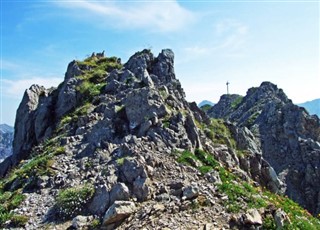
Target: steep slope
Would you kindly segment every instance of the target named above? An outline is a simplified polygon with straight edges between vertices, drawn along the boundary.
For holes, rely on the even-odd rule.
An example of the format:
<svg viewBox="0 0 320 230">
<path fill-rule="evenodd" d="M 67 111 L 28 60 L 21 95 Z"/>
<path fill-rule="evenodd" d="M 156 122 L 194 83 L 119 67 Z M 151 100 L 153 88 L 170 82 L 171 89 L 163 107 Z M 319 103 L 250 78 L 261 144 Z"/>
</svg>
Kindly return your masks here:
<svg viewBox="0 0 320 230">
<path fill-rule="evenodd" d="M 314 114 L 318 116 L 319 118 L 320 116 L 320 97 L 319 99 L 315 99 L 311 101 L 305 102 L 297 105 L 303 107 L 310 113 L 308 114 Z"/>
<path fill-rule="evenodd" d="M 167 228 L 194 229 L 215 227 L 220 228 L 232 228 L 279 227 L 291 224 L 296 227 L 302 224 L 308 229 L 315 229 L 320 226 L 319 221 L 314 218 L 287 198 L 281 197 L 261 189 L 260 185 L 279 192 L 281 184 L 272 167 L 263 158 L 259 149 L 258 142 L 250 131 L 219 120 L 210 120 L 195 104 L 187 102 L 182 88 L 174 73 L 174 55 L 172 51 L 165 49 L 156 58 L 148 49 L 136 53 L 123 65 L 116 57 L 105 57 L 103 53 L 95 54 L 83 61 L 74 61 L 69 64 L 64 81 L 55 89 L 47 89 L 34 85 L 26 91 L 17 112 L 13 155 L 0 164 L 1 179 L 0 184 L 0 226 L 5 228 L 22 227 L 29 229 L 102 229 L 140 229 Z"/>
<path fill-rule="evenodd" d="M 4 159 L 12 154 L 12 150 L 13 134 L 13 127 L 9 126 L 5 124 L 0 124 L 0 161 L 1 163 Z"/>
<path fill-rule="evenodd" d="M 315 116 L 310 116 L 305 109 L 294 105 L 287 97 L 282 90 L 272 83 L 265 82 L 259 87 L 249 89 L 246 96 L 239 101 L 236 106 L 231 106 L 232 101 L 238 100 L 228 95 L 222 96 L 218 104 L 211 108 L 207 113 L 212 117 L 219 118 L 223 118 L 235 123 L 240 126 L 248 127 L 261 142 L 261 149 L 263 157 L 270 163 L 285 186 L 285 194 L 305 207 L 316 215 L 320 212 L 320 126 L 319 118 Z"/>
</svg>

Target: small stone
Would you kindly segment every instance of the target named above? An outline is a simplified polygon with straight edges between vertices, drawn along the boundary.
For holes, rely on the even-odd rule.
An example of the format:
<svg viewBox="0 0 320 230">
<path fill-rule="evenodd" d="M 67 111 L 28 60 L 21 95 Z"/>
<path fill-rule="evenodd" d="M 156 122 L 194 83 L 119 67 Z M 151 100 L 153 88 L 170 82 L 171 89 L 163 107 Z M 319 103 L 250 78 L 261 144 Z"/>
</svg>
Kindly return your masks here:
<svg viewBox="0 0 320 230">
<path fill-rule="evenodd" d="M 286 213 L 282 210 L 281 209 L 277 209 L 274 215 L 274 219 L 277 227 L 277 229 L 283 229 L 284 226 L 286 222 L 290 222 L 289 219 L 289 218 Z"/>
<path fill-rule="evenodd" d="M 258 225 L 262 225 L 262 218 L 259 212 L 255 209 L 249 209 L 245 215 L 244 213 L 244 223 L 247 224 Z"/>
<path fill-rule="evenodd" d="M 152 208 L 155 212 L 160 211 L 161 211 L 161 212 L 165 210 L 165 206 L 162 204 L 155 204 Z"/>
<path fill-rule="evenodd" d="M 183 189 L 183 197 L 186 197 L 186 199 L 191 199 L 196 198 L 199 194 L 199 188 L 196 186 L 190 185 L 192 186 L 188 186 Z"/>
<path fill-rule="evenodd" d="M 80 215 L 76 216 L 74 219 L 73 217 L 72 223 L 72 227 L 76 229 L 83 229 L 83 227 L 89 224 L 89 218 L 87 216 L 83 216 Z"/>
</svg>

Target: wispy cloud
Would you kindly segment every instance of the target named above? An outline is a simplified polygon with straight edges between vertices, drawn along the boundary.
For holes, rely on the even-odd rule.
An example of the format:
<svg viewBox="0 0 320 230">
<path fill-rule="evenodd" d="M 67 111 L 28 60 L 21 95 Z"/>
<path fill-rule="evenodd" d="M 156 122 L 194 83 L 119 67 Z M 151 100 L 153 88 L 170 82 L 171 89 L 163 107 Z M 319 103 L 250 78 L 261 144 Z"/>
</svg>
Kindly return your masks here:
<svg viewBox="0 0 320 230">
<path fill-rule="evenodd" d="M 188 25 L 195 19 L 195 15 L 190 11 L 184 8 L 176 1 L 163 1 L 125 2 L 108 1 L 104 2 L 83 0 L 78 1 L 57 1 L 53 3 L 60 7 L 68 9 L 74 13 L 73 16 L 85 19 L 90 22 L 93 22 L 101 26 L 102 25 L 112 26 L 117 28 L 134 29 L 140 28 L 141 29 L 147 29 L 156 32 L 169 32 L 181 29 Z M 83 12 L 84 13 L 79 14 L 79 10 Z"/>
<path fill-rule="evenodd" d="M 36 84 L 43 86 L 47 88 L 54 87 L 52 86 L 57 87 L 60 82 L 61 84 L 62 80 L 61 78 L 53 77 L 34 77 L 30 78 L 14 80 L 2 79 L 2 88 L 1 90 L 4 96 L 17 99 L 21 99 L 23 94 L 25 90 L 29 88 L 31 85 Z"/>
<path fill-rule="evenodd" d="M 243 48 L 246 42 L 247 38 L 248 31 L 248 27 L 242 23 L 234 20 L 223 20 L 214 25 L 214 29 L 201 41 L 201 43 L 184 48 L 185 55 L 194 57 L 194 58 L 207 56 L 208 55 L 213 56 L 217 55 L 227 57 L 243 57 Z"/>
<path fill-rule="evenodd" d="M 1 67 L 0 65 L 1 70 L 13 70 L 19 67 L 18 65 L 12 62 L 5 60 L 2 59 L 1 62 Z"/>
<path fill-rule="evenodd" d="M 223 42 L 219 45 L 213 48 L 218 49 L 227 48 L 230 50 L 234 50 L 240 48 L 241 46 L 245 41 L 248 30 L 248 27 L 241 23 L 237 21 L 233 20 L 227 20 L 220 22 L 215 25 L 215 33 L 218 37 L 222 37 L 223 38 Z"/>
</svg>

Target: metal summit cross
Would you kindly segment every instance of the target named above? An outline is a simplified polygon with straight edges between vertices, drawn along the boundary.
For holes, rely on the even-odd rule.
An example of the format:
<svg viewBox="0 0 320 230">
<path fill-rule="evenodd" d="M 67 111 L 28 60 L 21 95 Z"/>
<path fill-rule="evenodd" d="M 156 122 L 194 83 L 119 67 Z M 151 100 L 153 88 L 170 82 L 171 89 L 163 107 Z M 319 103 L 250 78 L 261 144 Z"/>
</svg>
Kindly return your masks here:
<svg viewBox="0 0 320 230">
<path fill-rule="evenodd" d="M 226 86 L 227 84 L 227 93 L 229 96 L 229 84 L 230 84 L 227 80 Z"/>
</svg>

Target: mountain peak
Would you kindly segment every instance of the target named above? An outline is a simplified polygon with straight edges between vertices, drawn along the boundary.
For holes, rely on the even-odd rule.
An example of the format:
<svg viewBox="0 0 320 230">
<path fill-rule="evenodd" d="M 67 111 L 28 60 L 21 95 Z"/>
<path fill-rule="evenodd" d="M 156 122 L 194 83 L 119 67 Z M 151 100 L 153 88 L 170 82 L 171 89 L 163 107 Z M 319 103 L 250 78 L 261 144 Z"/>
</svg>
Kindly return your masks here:
<svg viewBox="0 0 320 230">
<path fill-rule="evenodd" d="M 275 201 L 279 196 L 261 190 L 262 186 L 278 193 L 283 192 L 284 183 L 273 167 L 262 155 L 259 139 L 248 129 L 219 119 L 210 119 L 196 104 L 187 102 L 182 87 L 174 72 L 174 55 L 171 50 L 165 49 L 156 58 L 148 49 L 135 53 L 124 65 L 119 58 L 95 54 L 82 61 L 72 61 L 68 66 L 64 81 L 56 88 L 48 89 L 38 86 L 33 86 L 27 90 L 17 111 L 13 154 L 0 164 L 0 198 L 4 205 L 0 204 L 0 227 L 9 228 L 24 227 L 28 229 L 64 229 L 75 228 L 138 229 L 148 226 L 175 229 L 201 228 L 206 229 L 213 225 L 219 228 L 232 228 L 247 229 L 271 222 L 276 226 L 274 214 L 278 211 L 284 214 L 279 217 L 285 224 L 292 209 L 283 211 L 285 206 Z M 235 111 L 247 104 L 240 95 L 228 95 L 222 97 Z M 316 227 L 318 223 L 295 204 L 294 212 L 300 216 L 290 215 L 293 225 L 302 220 L 311 221 Z M 288 198 L 280 199 L 290 202 Z"/>
</svg>

